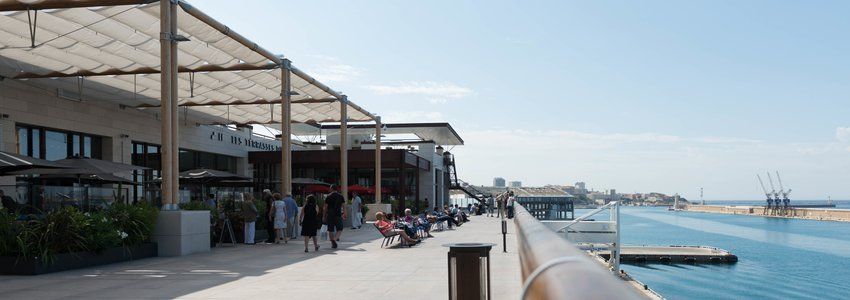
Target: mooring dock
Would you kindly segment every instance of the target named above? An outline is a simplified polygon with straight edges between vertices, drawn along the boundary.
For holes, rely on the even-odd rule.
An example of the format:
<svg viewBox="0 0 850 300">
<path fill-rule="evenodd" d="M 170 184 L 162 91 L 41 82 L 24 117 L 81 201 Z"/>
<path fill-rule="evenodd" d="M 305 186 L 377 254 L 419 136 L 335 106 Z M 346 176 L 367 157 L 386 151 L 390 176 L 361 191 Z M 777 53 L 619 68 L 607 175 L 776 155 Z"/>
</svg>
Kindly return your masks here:
<svg viewBox="0 0 850 300">
<path fill-rule="evenodd" d="M 620 257 L 622 262 L 654 262 L 677 263 L 733 263 L 738 261 L 737 256 L 728 251 L 714 247 L 702 246 L 674 246 L 622 246 Z M 604 259 L 610 258 L 610 250 L 603 250 L 595 252 Z"/>
</svg>

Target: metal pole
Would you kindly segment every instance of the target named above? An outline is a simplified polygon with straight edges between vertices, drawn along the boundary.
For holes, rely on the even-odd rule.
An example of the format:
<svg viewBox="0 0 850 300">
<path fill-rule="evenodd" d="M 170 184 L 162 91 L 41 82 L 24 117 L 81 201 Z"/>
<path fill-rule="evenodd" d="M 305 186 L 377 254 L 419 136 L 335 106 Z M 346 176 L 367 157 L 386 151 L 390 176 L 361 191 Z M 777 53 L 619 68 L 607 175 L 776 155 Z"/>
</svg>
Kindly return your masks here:
<svg viewBox="0 0 850 300">
<path fill-rule="evenodd" d="M 380 204 L 382 199 L 382 186 L 381 182 L 382 178 L 382 172 L 381 149 L 381 145 L 382 125 L 380 115 L 375 117 L 376 126 L 375 159 L 375 198 L 376 204 Z"/>
<path fill-rule="evenodd" d="M 178 121 L 179 114 L 178 101 L 179 103 L 178 87 L 179 83 L 178 78 L 178 46 L 177 41 L 173 38 L 177 33 L 177 8 L 176 1 L 169 1 L 170 13 L 170 19 L 171 45 L 170 49 L 171 53 L 170 57 L 170 86 L 171 94 L 170 98 L 171 114 L 171 185 L 172 192 L 171 205 L 171 209 L 177 209 L 179 201 L 179 119 Z"/>
<path fill-rule="evenodd" d="M 348 122 L 347 113 L 348 101 L 346 95 L 343 95 L 339 102 L 340 104 L 340 116 L 341 120 L 340 127 L 340 188 L 343 198 L 347 200 L 348 194 L 348 152 L 348 143 L 347 130 Z"/>
<path fill-rule="evenodd" d="M 282 76 L 281 101 L 281 185 L 281 190 L 285 195 L 291 193 L 291 176 L 292 172 L 291 147 L 291 85 L 291 62 L 287 59 L 283 59 L 281 67 Z"/>
<path fill-rule="evenodd" d="M 503 252 L 506 253 L 506 239 L 507 227 L 507 223 L 505 219 L 503 218 L 502 217 L 501 223 L 502 227 L 503 241 Z"/>
<path fill-rule="evenodd" d="M 161 134 L 161 146 L 160 150 L 161 162 L 161 198 L 163 210 L 171 210 L 171 205 L 172 191 L 171 187 L 172 183 L 172 155 L 171 157 L 172 129 L 171 82 L 171 65 L 170 60 L 171 51 L 170 0 L 160 0 L 160 15 L 161 31 L 160 35 L 161 61 Z"/>
<path fill-rule="evenodd" d="M 615 216 L 615 225 L 616 235 L 614 248 L 611 254 L 611 260 L 614 262 L 613 267 L 613 272 L 618 275 L 620 271 L 620 252 L 621 236 L 620 227 L 621 229 L 620 222 L 620 208 L 619 201 L 617 201 L 613 208 L 613 212 Z"/>
</svg>

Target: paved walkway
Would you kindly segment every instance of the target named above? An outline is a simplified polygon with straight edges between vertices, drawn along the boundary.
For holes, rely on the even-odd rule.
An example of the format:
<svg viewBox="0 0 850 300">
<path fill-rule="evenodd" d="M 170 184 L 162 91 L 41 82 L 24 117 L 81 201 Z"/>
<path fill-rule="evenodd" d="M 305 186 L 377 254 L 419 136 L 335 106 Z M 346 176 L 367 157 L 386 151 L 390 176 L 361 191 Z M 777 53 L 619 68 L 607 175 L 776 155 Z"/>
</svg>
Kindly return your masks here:
<svg viewBox="0 0 850 300">
<path fill-rule="evenodd" d="M 65 298 L 152 299 L 175 298 L 197 299 L 224 298 L 262 299 L 273 298 L 302 299 L 364 299 L 368 298 L 447 299 L 447 249 L 441 244 L 459 242 L 489 242 L 499 244 L 491 252 L 493 299 L 517 299 L 520 288 L 519 264 L 514 235 L 508 235 L 508 253 L 502 253 L 499 219 L 478 216 L 458 229 L 434 233 L 435 237 L 411 248 L 380 248 L 379 234 L 370 223 L 358 230 L 345 229 L 340 249 L 333 250 L 327 241 L 322 241 L 320 252 L 303 253 L 303 242 L 290 241 L 289 245 L 263 245 L 216 248 L 209 253 L 167 258 L 153 258 L 86 269 L 35 276 L 0 276 L 0 299 L 52 299 Z M 509 233 L 515 232 L 510 221 Z"/>
</svg>

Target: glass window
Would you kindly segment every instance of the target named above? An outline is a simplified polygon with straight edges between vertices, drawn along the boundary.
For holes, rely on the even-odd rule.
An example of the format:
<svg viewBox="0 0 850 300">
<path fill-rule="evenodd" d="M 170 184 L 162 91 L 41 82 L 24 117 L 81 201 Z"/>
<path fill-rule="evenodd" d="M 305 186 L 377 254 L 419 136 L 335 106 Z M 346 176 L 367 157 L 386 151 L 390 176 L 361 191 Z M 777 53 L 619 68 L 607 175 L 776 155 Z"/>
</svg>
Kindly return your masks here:
<svg viewBox="0 0 850 300">
<path fill-rule="evenodd" d="M 31 129 L 30 132 L 31 134 L 30 143 L 29 143 L 32 149 L 31 156 L 37 158 L 43 158 L 41 150 L 41 136 L 43 131 L 40 129 Z"/>
<path fill-rule="evenodd" d="M 18 150 L 18 154 L 25 155 L 31 155 L 31 153 L 29 153 L 29 138 L 28 129 L 26 128 L 22 128 L 18 128 L 17 138 Z"/>
<path fill-rule="evenodd" d="M 81 135 L 75 134 L 69 134 L 71 141 L 69 144 L 71 145 L 70 155 L 73 156 L 78 156 L 82 154 L 80 150 L 81 149 L 80 136 Z"/>
<path fill-rule="evenodd" d="M 64 159 L 68 157 L 68 143 L 67 136 L 65 133 L 53 131 L 46 131 L 45 140 L 45 159 L 50 160 L 57 160 Z"/>
<path fill-rule="evenodd" d="M 161 167 L 159 148 L 160 147 L 156 146 L 148 145 L 147 148 L 146 159 L 147 167 L 152 169 L 159 170 Z"/>
<path fill-rule="evenodd" d="M 198 152 L 197 154 L 199 158 L 199 168 L 215 169 L 216 167 L 216 155 L 209 153 L 202 152 Z"/>
<path fill-rule="evenodd" d="M 92 147 L 92 138 L 89 136 L 84 136 L 82 146 L 83 146 L 82 153 L 85 157 L 95 157 L 93 156 Z"/>
<path fill-rule="evenodd" d="M 179 168 L 181 172 L 184 171 L 195 169 L 196 162 L 195 161 L 196 154 L 194 151 L 186 150 L 180 150 L 179 155 Z"/>
</svg>

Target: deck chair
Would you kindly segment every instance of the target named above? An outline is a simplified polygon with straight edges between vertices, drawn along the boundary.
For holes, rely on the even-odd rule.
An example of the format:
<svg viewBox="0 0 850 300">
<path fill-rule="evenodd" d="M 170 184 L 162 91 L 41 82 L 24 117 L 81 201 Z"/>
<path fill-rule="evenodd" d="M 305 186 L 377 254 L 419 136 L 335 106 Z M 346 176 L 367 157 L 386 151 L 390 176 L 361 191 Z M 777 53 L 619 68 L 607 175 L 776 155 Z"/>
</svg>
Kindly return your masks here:
<svg viewBox="0 0 850 300">
<path fill-rule="evenodd" d="M 394 241 L 397 236 L 398 238 L 398 233 L 394 231 L 390 231 L 385 233 L 381 232 L 380 229 L 376 223 L 372 223 L 378 231 L 378 233 L 382 235 L 384 238 L 382 242 L 381 247 L 382 248 L 385 246 L 390 246 Z M 399 240 L 404 240 L 400 238 L 399 236 Z"/>
</svg>

